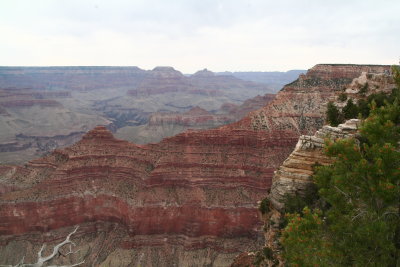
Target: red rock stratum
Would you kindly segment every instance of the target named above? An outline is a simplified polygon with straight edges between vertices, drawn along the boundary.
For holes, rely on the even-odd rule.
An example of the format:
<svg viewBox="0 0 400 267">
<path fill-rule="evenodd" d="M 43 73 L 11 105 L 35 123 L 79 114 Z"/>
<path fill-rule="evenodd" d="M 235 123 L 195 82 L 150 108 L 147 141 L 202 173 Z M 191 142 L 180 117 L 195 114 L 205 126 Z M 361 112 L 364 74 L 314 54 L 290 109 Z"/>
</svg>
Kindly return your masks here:
<svg viewBox="0 0 400 267">
<path fill-rule="evenodd" d="M 43 243 L 62 240 L 75 224 L 81 226 L 75 235 L 77 245 L 80 250 L 77 257 L 84 258 L 87 265 L 120 266 L 174 266 L 203 266 L 207 264 L 215 266 L 228 266 L 237 253 L 248 249 L 260 242 L 262 224 L 257 211 L 257 202 L 265 197 L 270 186 L 273 174 L 292 151 L 300 135 L 314 132 L 323 125 L 326 102 L 367 68 L 370 73 L 388 70 L 389 66 L 317 65 L 295 82 L 287 86 L 264 108 L 251 113 L 239 122 L 211 130 L 186 132 L 166 139 L 157 144 L 139 145 L 116 139 L 105 127 L 99 126 L 90 131 L 76 144 L 19 167 L 5 166 L 0 168 L 0 246 L 0 257 L 4 264 L 14 264 L 21 259 L 18 255 L 27 254 L 27 261 Z M 72 262 L 74 258 L 60 257 L 59 262 Z M 17 249 L 20 254 L 11 252 Z"/>
</svg>

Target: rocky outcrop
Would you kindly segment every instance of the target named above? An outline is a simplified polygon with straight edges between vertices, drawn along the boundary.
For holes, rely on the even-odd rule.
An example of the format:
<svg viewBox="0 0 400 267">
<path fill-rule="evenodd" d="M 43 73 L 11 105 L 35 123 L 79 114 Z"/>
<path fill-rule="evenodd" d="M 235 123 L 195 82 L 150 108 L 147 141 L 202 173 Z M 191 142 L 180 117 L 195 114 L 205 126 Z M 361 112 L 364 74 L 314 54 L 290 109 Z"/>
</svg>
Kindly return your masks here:
<svg viewBox="0 0 400 267">
<path fill-rule="evenodd" d="M 265 226 L 264 224 L 266 242 L 266 246 L 272 250 L 277 258 L 276 260 L 282 263 L 282 260 L 279 255 L 280 253 L 279 241 L 280 225 L 283 218 L 285 203 L 285 199 L 290 195 L 304 196 L 312 183 L 313 167 L 317 164 L 326 165 L 332 162 L 330 158 L 325 155 L 324 148 L 325 139 L 333 140 L 354 137 L 357 133 L 358 128 L 360 124 L 360 120 L 356 119 L 352 119 L 337 127 L 325 126 L 320 129 L 312 136 L 301 135 L 294 150 L 278 169 L 274 174 L 272 186 L 268 198 L 270 205 L 270 210 L 265 216 Z"/>
<path fill-rule="evenodd" d="M 382 73 L 390 70 L 390 66 L 358 65 L 333 65 L 321 64 L 313 67 L 304 75 L 300 75 L 299 79 L 287 85 L 277 94 L 275 99 L 270 104 L 259 110 L 252 112 L 245 119 L 226 127 L 269 131 L 277 129 L 291 131 L 299 136 L 302 134 L 312 135 L 323 126 L 327 104 L 329 100 L 334 100 L 343 89 L 350 85 L 354 78 L 358 78 L 366 69 L 372 73 Z"/>
<path fill-rule="evenodd" d="M 285 88 L 266 107 L 251 113 L 239 122 L 207 131 L 190 131 L 165 139 L 158 144 L 138 145 L 116 139 L 103 127 L 97 127 L 84 136 L 81 141 L 70 147 L 56 151 L 46 157 L 32 161 L 24 167 L 11 167 L 1 170 L 0 183 L 5 193 L 0 195 L 0 255 L 7 255 L 7 265 L 19 261 L 9 252 L 16 248 L 25 252 L 39 246 L 43 242 L 66 236 L 74 225 L 83 225 L 76 234 L 78 247 L 88 265 L 109 265 L 116 262 L 123 266 L 135 265 L 150 266 L 202 266 L 206 265 L 221 266 L 229 265 L 234 256 L 255 246 L 262 241 L 261 228 L 257 201 L 263 198 L 271 185 L 273 173 L 294 148 L 299 136 L 303 133 L 312 132 L 323 124 L 326 101 L 351 80 L 331 78 L 326 74 L 323 79 L 307 74 L 300 80 Z M 329 66 L 325 71 L 329 73 L 333 69 Z M 292 163 L 288 168 L 294 168 L 296 164 Z M 279 198 L 278 186 L 275 190 Z M 335 84 L 330 90 L 329 84 Z"/>
<path fill-rule="evenodd" d="M 280 255 L 279 237 L 280 227 L 285 209 L 285 201 L 288 196 L 305 196 L 309 191 L 310 186 L 313 184 L 312 177 L 314 173 L 313 167 L 317 164 L 326 165 L 332 163 L 332 159 L 326 156 L 324 152 L 324 144 L 326 139 L 333 140 L 357 137 L 359 128 L 361 121 L 357 119 L 351 119 L 336 127 L 325 125 L 312 136 L 306 135 L 301 135 L 294 150 L 278 169 L 274 174 L 272 186 L 269 194 L 267 198 L 269 203 L 269 212 L 264 216 L 265 223 L 264 227 L 265 231 L 266 247 L 272 250 L 274 258 L 267 260 L 263 263 L 273 265 L 273 260 L 283 266 L 283 261 Z M 381 66 L 363 66 L 363 71 L 359 77 L 352 79 L 351 83 L 342 88 L 341 92 L 346 94 L 346 96 L 356 102 L 373 93 L 389 93 L 395 86 L 393 79 L 387 68 L 381 68 Z M 339 94 L 331 98 L 340 108 L 346 104 L 339 100 Z M 344 68 L 340 64 L 340 68 L 336 71 L 335 79 L 341 79 L 341 75 L 344 77 L 347 75 L 341 74 Z M 317 68 L 313 75 L 321 75 L 321 68 Z M 322 66 L 323 70 L 327 66 Z"/>
</svg>

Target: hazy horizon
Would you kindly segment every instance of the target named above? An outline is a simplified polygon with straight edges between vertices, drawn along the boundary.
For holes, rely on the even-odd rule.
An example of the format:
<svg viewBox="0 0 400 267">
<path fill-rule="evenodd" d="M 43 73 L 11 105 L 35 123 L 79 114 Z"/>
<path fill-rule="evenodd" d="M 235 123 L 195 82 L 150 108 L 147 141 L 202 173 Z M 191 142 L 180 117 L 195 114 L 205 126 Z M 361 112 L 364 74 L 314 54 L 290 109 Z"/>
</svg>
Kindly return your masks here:
<svg viewBox="0 0 400 267">
<path fill-rule="evenodd" d="M 383 2 L 371 1 L 286 1 L 282 2 L 257 0 L 249 1 L 205 0 L 199 1 L 189 0 L 163 1 L 159 0 L 115 1 L 91 0 L 85 1 L 69 0 L 52 1 L 4 0 L 0 2 L 0 48 L 2 52 L 0 65 L 5 66 L 136 66 L 142 69 L 152 69 L 157 66 L 171 66 L 184 73 L 192 73 L 205 68 L 215 72 L 232 71 L 282 71 L 308 69 L 319 63 L 381 64 L 386 65 L 397 64 L 399 59 L 397 44 L 400 43 L 400 19 L 397 13 L 400 8 L 400 2 L 390 0 Z"/>
</svg>

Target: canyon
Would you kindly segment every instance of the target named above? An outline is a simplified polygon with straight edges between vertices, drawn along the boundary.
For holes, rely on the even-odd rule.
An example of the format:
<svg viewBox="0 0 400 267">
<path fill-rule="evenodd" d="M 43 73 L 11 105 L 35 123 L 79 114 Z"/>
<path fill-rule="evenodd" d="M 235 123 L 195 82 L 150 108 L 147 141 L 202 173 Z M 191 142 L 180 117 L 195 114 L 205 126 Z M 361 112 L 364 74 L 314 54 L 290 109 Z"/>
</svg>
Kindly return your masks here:
<svg viewBox="0 0 400 267">
<path fill-rule="evenodd" d="M 228 104 L 237 106 L 242 104 L 246 99 L 275 91 L 267 85 L 242 80 L 228 75 L 218 76 L 207 70 L 200 71 L 192 75 L 184 75 L 171 67 L 157 67 L 149 71 L 134 67 L 0 67 L 0 158 L 0 162 L 10 164 L 23 163 L 48 153 L 57 148 L 73 144 L 79 140 L 83 134 L 97 125 L 105 125 L 114 132 L 120 130 L 123 134 L 117 136 L 143 143 L 150 141 L 155 142 L 164 137 L 179 133 L 188 128 L 171 122 L 169 127 L 158 127 L 154 139 L 140 138 L 137 128 L 144 129 L 154 113 L 172 113 L 178 116 L 197 106 L 208 111 L 213 116 L 218 114 L 221 106 Z M 190 128 L 208 128 L 239 120 L 245 114 L 241 113 L 240 116 L 229 115 L 229 119 L 214 119 L 216 123 L 204 124 L 192 124 Z"/>
<path fill-rule="evenodd" d="M 327 102 L 333 100 L 364 73 L 384 73 L 390 70 L 390 66 L 321 64 L 315 66 L 295 81 L 287 85 L 263 107 L 248 114 L 240 121 L 207 130 L 189 130 L 156 143 L 141 145 L 118 139 L 104 126 L 97 126 L 84 135 L 80 141 L 71 146 L 56 150 L 44 157 L 33 160 L 22 166 L 2 165 L 0 169 L 0 254 L 1 264 L 16 264 L 24 255 L 27 262 L 32 261 L 43 243 L 56 243 L 66 237 L 76 225 L 80 226 L 73 239 L 79 252 L 67 256 L 59 255 L 52 264 L 70 264 L 85 259 L 85 266 L 229 266 L 240 252 L 252 250 L 265 244 L 261 219 L 258 209 L 258 201 L 266 197 L 268 190 L 279 193 L 274 173 L 292 152 L 301 135 L 312 135 L 323 126 Z M 195 108 L 190 111 L 200 116 L 207 116 L 205 109 Z M 284 170 L 282 166 L 275 175 L 282 174 Z M 227 111 L 233 105 L 224 105 Z M 161 118 L 169 121 L 169 115 Z"/>
<path fill-rule="evenodd" d="M 359 119 L 350 119 L 341 124 L 336 127 L 325 125 L 318 130 L 313 134 L 301 135 L 293 151 L 284 161 L 274 174 L 271 187 L 267 197 L 263 200 L 268 203 L 265 210 L 265 214 L 262 215 L 264 234 L 266 242 L 262 248 L 255 252 L 246 252 L 239 255 L 235 260 L 231 267 L 256 266 L 285 266 L 284 260 L 282 256 L 282 248 L 280 244 L 280 239 L 284 215 L 288 211 L 284 208 L 287 204 L 288 196 L 306 197 L 310 193 L 310 189 L 313 185 L 314 166 L 317 164 L 322 165 L 327 165 L 331 164 L 333 159 L 325 155 L 325 144 L 326 140 L 334 141 L 339 139 L 359 137 L 359 130 L 362 121 Z M 342 109 L 347 101 L 343 101 L 339 95 L 344 94 L 356 104 L 360 99 L 366 99 L 369 95 L 376 94 L 390 94 L 396 87 L 394 80 L 387 69 L 382 69 L 376 72 L 369 70 L 363 71 L 359 77 L 353 79 L 351 83 L 347 84 L 330 99 L 336 106 Z M 266 257 L 264 253 L 265 249 L 272 253 Z"/>
<path fill-rule="evenodd" d="M 118 129 L 115 134 L 116 137 L 122 139 L 130 141 L 139 144 L 153 143 L 161 141 L 163 138 L 175 135 L 190 129 L 208 129 L 213 128 L 240 120 L 251 111 L 256 110 L 264 106 L 275 98 L 275 94 L 266 94 L 263 96 L 259 96 L 246 100 L 240 106 L 232 103 L 225 103 L 217 110 L 213 112 L 210 112 L 197 106 L 184 113 L 174 112 L 157 112 L 150 115 L 148 123 L 138 126 L 126 126 Z"/>
</svg>

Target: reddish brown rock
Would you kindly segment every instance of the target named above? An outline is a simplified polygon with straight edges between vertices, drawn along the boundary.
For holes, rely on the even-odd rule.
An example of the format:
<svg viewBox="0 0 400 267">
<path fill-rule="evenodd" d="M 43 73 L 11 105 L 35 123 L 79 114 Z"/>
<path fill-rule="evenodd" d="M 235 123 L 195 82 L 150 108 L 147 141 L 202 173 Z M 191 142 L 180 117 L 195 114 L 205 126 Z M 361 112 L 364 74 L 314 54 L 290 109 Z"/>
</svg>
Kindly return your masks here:
<svg viewBox="0 0 400 267">
<path fill-rule="evenodd" d="M 193 126 L 201 128 L 203 126 L 210 126 L 210 127 L 219 125 L 226 124 L 233 121 L 233 118 L 226 115 L 215 115 L 199 107 L 195 107 L 182 114 L 180 113 L 156 113 L 151 115 L 149 121 L 148 125 L 151 126 L 168 124 L 170 125 L 174 125 Z"/>
<path fill-rule="evenodd" d="M 30 88 L 24 88 L 20 89 L 14 88 L 7 88 L 1 89 L 0 87 L 0 105 L 2 108 L 19 108 L 35 106 L 35 105 L 43 107 L 56 107 L 63 106 L 59 102 L 51 98 L 67 98 L 71 96 L 69 92 L 64 91 L 50 92 L 37 90 L 33 90 Z M 6 110 L 4 109 L 3 114 Z M 0 114 L 2 113 L 0 110 Z"/>
<path fill-rule="evenodd" d="M 32 233 L 49 232 L 49 236 L 74 225 L 92 225 L 100 222 L 99 232 L 83 233 L 78 239 L 79 248 L 84 249 L 87 244 L 104 257 L 91 256 L 89 252 L 84 256 L 88 265 L 107 264 L 130 257 L 127 261 L 113 266 L 130 266 L 139 264 L 146 266 L 202 266 L 208 264 L 219 266 L 228 266 L 235 255 L 258 244 L 260 235 L 261 221 L 258 215 L 257 201 L 263 198 L 270 187 L 274 171 L 292 151 L 300 134 L 316 131 L 323 123 L 326 102 L 343 86 L 350 82 L 348 77 L 356 75 L 352 64 L 345 79 L 330 78 L 329 73 L 336 68 L 316 66 L 312 69 L 320 69 L 321 78 L 308 74 L 301 79 L 283 89 L 266 107 L 252 113 L 237 123 L 206 131 L 190 131 L 165 139 L 158 144 L 138 145 L 116 139 L 103 127 L 97 127 L 91 131 L 78 143 L 11 171 L 7 168 L 0 177 L 1 184 L 6 189 L 0 196 L 0 245 L 0 255 L 6 255 L 13 246 L 27 248 L 23 241 L 36 248 L 40 244 Z M 106 249 L 98 249 L 101 232 L 107 237 Z M 12 258 L 7 264 L 15 264 L 19 259 Z M 340 66 L 340 72 L 346 71 L 346 67 Z M 359 72 L 365 67 L 359 66 Z"/>
</svg>

